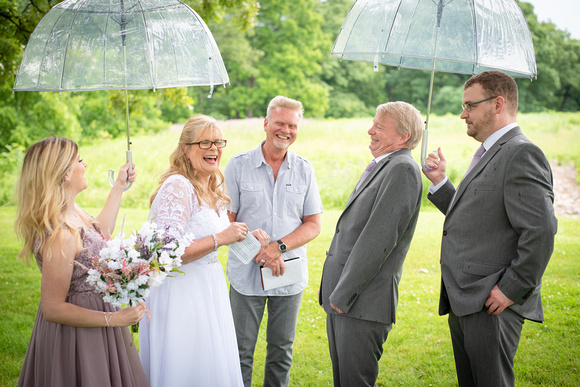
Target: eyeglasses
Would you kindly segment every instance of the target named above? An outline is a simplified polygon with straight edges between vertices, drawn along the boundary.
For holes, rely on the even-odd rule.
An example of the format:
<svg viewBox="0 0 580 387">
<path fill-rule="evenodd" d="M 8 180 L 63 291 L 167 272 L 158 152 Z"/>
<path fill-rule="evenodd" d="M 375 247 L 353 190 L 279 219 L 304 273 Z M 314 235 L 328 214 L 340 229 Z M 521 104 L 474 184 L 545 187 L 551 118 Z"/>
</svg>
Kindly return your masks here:
<svg viewBox="0 0 580 387">
<path fill-rule="evenodd" d="M 198 142 L 186 143 L 186 145 L 193 145 L 197 144 L 198 145 L 200 149 L 210 149 L 214 143 L 217 148 L 222 148 L 226 147 L 227 141 L 228 140 L 222 139 L 217 139 L 219 140 L 212 141 L 206 140 Z"/>
<path fill-rule="evenodd" d="M 466 111 L 470 113 L 473 107 L 473 106 L 481 103 L 484 102 L 497 98 L 499 96 L 493 96 L 495 97 L 491 97 L 477 101 L 473 102 L 469 102 L 462 104 L 462 108 Z"/>
</svg>

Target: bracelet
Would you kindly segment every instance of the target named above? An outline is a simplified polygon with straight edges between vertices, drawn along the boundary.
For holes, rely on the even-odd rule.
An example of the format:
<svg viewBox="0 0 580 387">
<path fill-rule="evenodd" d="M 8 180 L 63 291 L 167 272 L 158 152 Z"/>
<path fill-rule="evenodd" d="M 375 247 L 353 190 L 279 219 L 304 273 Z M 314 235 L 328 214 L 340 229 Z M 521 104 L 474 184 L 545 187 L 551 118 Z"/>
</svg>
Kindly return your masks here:
<svg viewBox="0 0 580 387">
<path fill-rule="evenodd" d="M 105 327 L 109 327 L 111 325 L 109 325 L 112 319 L 113 314 L 110 311 L 109 313 L 109 317 L 107 320 L 107 312 L 102 312 L 104 313 L 105 321 L 106 322 Z"/>
<path fill-rule="evenodd" d="M 218 243 L 217 238 L 215 234 L 210 235 L 213 237 L 214 243 L 214 250 L 212 251 L 217 251 L 218 247 Z"/>
</svg>

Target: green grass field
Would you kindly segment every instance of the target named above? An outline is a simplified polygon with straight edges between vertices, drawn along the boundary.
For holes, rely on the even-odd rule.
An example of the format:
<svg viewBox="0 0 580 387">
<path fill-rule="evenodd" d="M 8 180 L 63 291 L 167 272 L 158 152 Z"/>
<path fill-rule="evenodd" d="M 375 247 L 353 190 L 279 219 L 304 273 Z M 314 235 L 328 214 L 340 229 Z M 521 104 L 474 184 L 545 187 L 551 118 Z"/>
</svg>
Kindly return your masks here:
<svg viewBox="0 0 580 387">
<path fill-rule="evenodd" d="M 325 313 L 317 304 L 317 291 L 326 250 L 330 244 L 334 227 L 349 194 L 364 167 L 372 157 L 367 149 L 370 118 L 342 120 L 305 120 L 293 149 L 314 163 L 325 208 L 321 235 L 309 244 L 310 283 L 304 294 L 297 330 L 291 379 L 291 386 L 329 386 L 333 384 L 325 330 Z M 413 241 L 404 266 L 396 324 L 384 346 L 384 353 L 380 363 L 379 386 L 452 386 L 457 384 L 455 374 L 451 343 L 445 318 L 437 315 L 440 275 L 438 260 L 443 216 L 429 204 L 424 204 Z M 580 259 L 580 219 L 560 218 L 554 253 L 543 279 L 543 296 L 546 322 L 542 324 L 526 322 L 515 362 L 517 386 L 575 386 L 580 384 Z M 29 266 L 17 260 L 16 255 L 21 246 L 13 231 L 14 206 L 0 207 L 0 386 L 15 386 L 30 336 L 39 301 L 40 273 L 34 262 Z M 176 143 L 179 133 L 169 131 L 152 135 L 140 135 L 133 138 L 134 159 L 139 171 L 138 182 L 126 193 L 116 232 L 125 214 L 125 231 L 138 229 L 147 217 L 148 199 Z M 572 114 L 539 114 L 521 115 L 519 122 L 527 136 L 541 147 L 552 162 L 573 162 L 579 168 L 580 113 Z M 89 188 L 79 196 L 78 201 L 89 213 L 97 214 L 108 190 L 106 169 L 119 167 L 124 158 L 123 139 L 98 141 L 80 146 L 82 157 L 88 162 L 87 177 Z M 457 180 L 466 168 L 472 153 L 479 145 L 466 136 L 463 124 L 456 116 L 433 117 L 430 132 L 430 148 L 442 147 L 450 166 L 450 177 Z M 228 144 L 222 162 L 222 168 L 229 158 L 240 151 L 256 146 L 263 137 L 261 120 L 226 121 L 223 125 Z M 254 370 L 254 386 L 262 385 L 265 352 L 265 330 L 261 330 L 259 339 Z M 220 248 L 220 258 L 225 267 L 227 248 Z M 418 160 L 418 149 L 412 152 Z"/>
</svg>

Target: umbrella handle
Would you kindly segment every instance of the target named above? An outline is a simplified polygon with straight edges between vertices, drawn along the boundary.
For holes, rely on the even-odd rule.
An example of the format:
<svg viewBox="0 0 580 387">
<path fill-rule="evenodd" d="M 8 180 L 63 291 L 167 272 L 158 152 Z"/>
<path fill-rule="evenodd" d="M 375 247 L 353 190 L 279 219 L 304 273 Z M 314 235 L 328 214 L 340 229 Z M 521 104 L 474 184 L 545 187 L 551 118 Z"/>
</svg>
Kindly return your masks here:
<svg viewBox="0 0 580 387">
<path fill-rule="evenodd" d="M 126 154 L 126 158 L 129 163 L 129 167 L 128 172 L 129 174 L 132 170 L 132 151 L 127 149 Z M 115 180 L 114 177 L 114 169 L 109 169 L 108 174 L 108 179 L 111 186 L 113 186 Z M 125 193 L 131 186 L 132 184 L 130 181 L 127 186 L 124 190 Z"/>
<path fill-rule="evenodd" d="M 427 156 L 428 152 L 427 150 L 428 146 L 428 130 L 427 128 L 423 130 L 422 140 L 421 155 L 421 165 L 423 170 L 427 172 L 429 172 L 433 170 L 433 169 L 427 166 L 426 161 Z"/>
</svg>

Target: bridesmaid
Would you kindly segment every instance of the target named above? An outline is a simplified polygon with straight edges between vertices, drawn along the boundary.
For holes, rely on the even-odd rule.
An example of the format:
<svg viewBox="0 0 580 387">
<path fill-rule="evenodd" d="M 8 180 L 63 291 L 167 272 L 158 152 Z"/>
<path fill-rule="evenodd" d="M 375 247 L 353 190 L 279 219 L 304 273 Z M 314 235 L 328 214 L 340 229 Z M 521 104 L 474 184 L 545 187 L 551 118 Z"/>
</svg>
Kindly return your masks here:
<svg viewBox="0 0 580 387">
<path fill-rule="evenodd" d="M 85 169 L 87 165 L 80 157 L 77 144 L 68 139 L 52 137 L 31 145 L 26 154 L 17 187 L 17 217 L 14 228 L 25 244 L 18 256 L 28 258 L 33 255 L 42 274 L 40 303 L 30 342 L 21 371 L 18 386 L 124 386 L 147 386 L 147 381 L 136 350 L 130 345 L 131 337 L 127 326 L 135 324 L 143 317 L 144 305 L 119 310 L 104 302 L 100 294 L 86 282 L 87 271 L 74 264 L 75 261 L 91 268 L 91 257 L 98 255 L 113 231 L 125 187 L 136 178 L 135 168 L 128 174 L 129 162 L 122 167 L 100 214 L 95 218 L 82 211 L 75 201 L 77 194 L 86 189 Z"/>
</svg>

